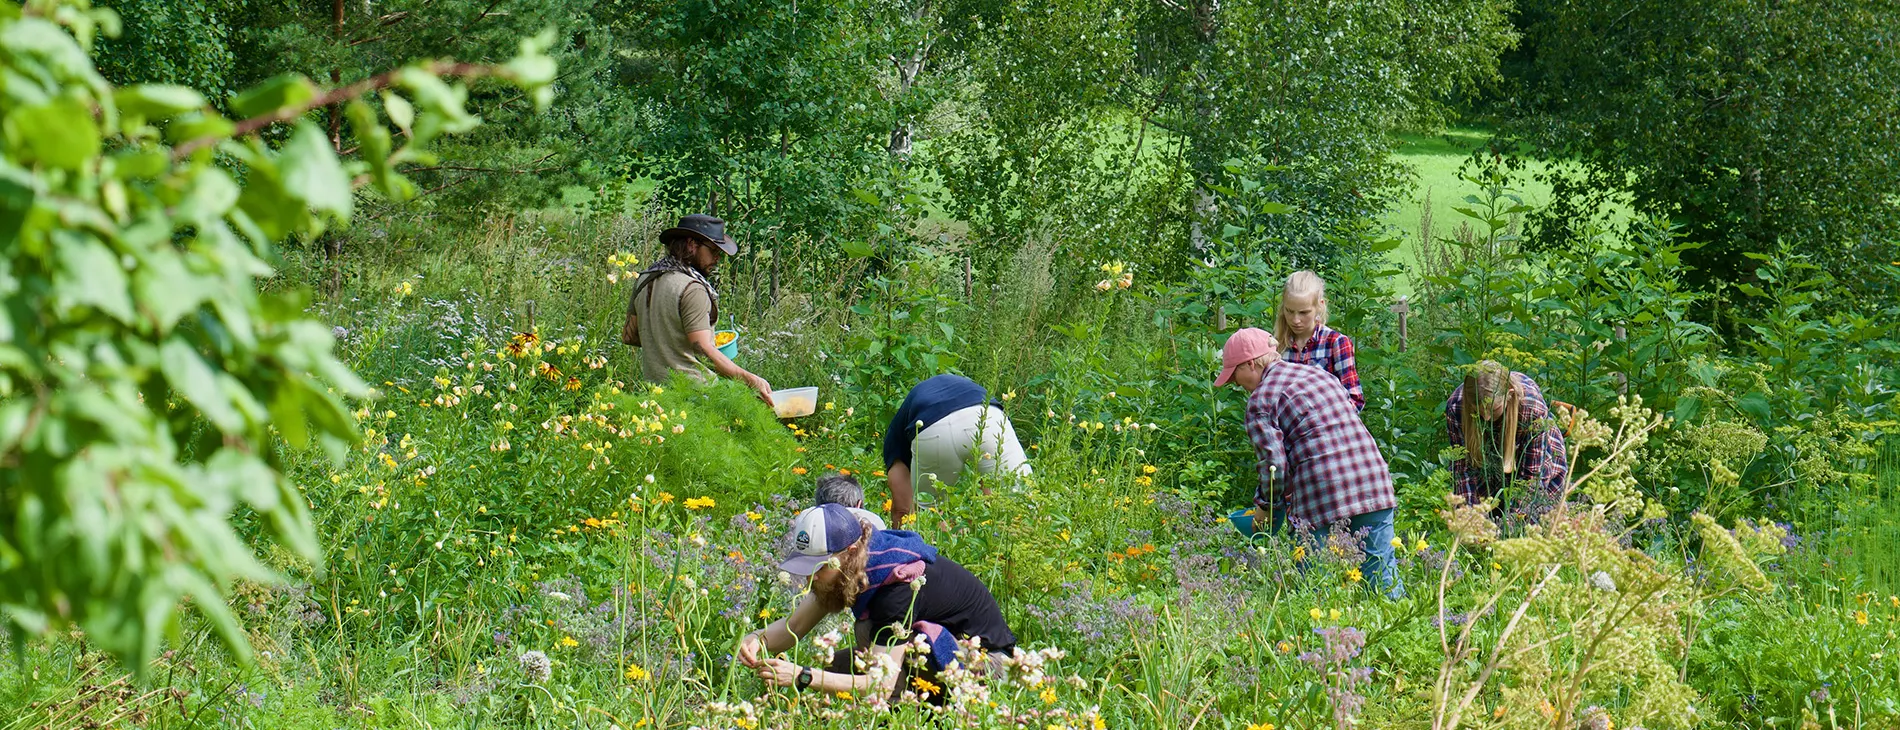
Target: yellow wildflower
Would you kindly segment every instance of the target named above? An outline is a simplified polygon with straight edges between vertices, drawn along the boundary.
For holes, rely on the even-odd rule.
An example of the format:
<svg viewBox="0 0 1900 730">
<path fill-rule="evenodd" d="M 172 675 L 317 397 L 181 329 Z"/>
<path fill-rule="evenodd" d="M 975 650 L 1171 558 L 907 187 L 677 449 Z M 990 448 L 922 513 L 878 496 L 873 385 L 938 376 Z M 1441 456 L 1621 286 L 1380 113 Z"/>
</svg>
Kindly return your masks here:
<svg viewBox="0 0 1900 730">
<path fill-rule="evenodd" d="M 641 681 L 649 678 L 651 674 L 638 665 L 629 663 L 624 676 L 627 680 L 634 681 Z"/>
<path fill-rule="evenodd" d="M 1854 620 L 1857 625 L 1864 626 L 1869 623 L 1869 615 L 1863 610 L 1856 610 L 1853 616 Z"/>
<path fill-rule="evenodd" d="M 570 648 L 578 646 L 579 642 L 570 636 L 565 636 L 560 640 L 560 645 L 566 648 Z"/>
<path fill-rule="evenodd" d="M 1039 697 L 1044 704 L 1054 704 L 1057 700 L 1056 694 L 1052 688 L 1045 687 L 1039 694 Z"/>
<path fill-rule="evenodd" d="M 697 497 L 687 499 L 683 504 L 687 509 L 691 510 L 708 509 L 716 506 L 715 500 L 709 497 Z"/>
</svg>

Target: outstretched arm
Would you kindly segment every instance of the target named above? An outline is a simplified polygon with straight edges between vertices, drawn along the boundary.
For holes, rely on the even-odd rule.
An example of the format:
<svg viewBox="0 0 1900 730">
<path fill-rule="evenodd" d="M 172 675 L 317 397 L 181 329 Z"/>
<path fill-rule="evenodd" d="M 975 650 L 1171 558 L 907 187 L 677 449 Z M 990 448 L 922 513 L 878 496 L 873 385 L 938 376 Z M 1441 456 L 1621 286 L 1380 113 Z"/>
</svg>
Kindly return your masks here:
<svg viewBox="0 0 1900 730">
<path fill-rule="evenodd" d="M 891 494 L 891 525 L 897 529 L 904 529 L 903 525 L 906 517 L 915 513 L 915 496 L 910 468 L 905 461 L 895 461 L 887 469 L 887 479 Z"/>
<path fill-rule="evenodd" d="M 719 375 L 743 382 L 756 391 L 770 405 L 772 388 L 765 379 L 750 372 L 739 366 L 719 351 L 713 340 L 714 331 L 707 329 L 687 333 L 687 340 L 696 347 L 701 355 Z"/>
</svg>

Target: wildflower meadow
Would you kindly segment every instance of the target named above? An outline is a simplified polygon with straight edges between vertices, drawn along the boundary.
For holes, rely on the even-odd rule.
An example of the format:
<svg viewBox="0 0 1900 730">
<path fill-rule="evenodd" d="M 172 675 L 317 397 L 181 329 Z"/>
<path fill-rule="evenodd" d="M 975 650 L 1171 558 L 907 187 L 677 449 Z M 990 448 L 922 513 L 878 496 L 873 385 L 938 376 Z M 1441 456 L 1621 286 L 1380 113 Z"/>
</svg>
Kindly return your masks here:
<svg viewBox="0 0 1900 730">
<path fill-rule="evenodd" d="M 1829 225 L 1793 225 L 1715 265 L 1714 222 L 1624 196 L 1557 226 L 1563 204 L 1504 147 L 1481 151 L 1426 195 L 1418 222 L 1380 218 L 1412 179 L 1351 152 L 1398 134 L 1366 119 L 1431 121 L 1478 103 L 1519 18 L 1477 2 L 1429 56 L 1368 8 L 1360 29 L 1266 3 L 956 5 L 811 2 L 691 10 L 638 3 L 340 2 L 317 17 L 284 3 L 130 3 L 0 0 L 0 202 L 0 615 L 0 728 L 1171 729 L 1175 730 L 1900 728 L 1899 264 L 1874 232 L 1838 244 Z M 768 686 L 736 658 L 743 638 L 790 614 L 811 587 L 778 568 L 820 475 L 856 477 L 874 514 L 893 510 L 880 443 L 908 388 L 949 371 L 979 382 L 1013 423 L 1034 473 L 976 474 L 930 495 L 901 524 L 984 582 L 1020 643 L 995 672 L 977 671 L 990 647 L 963 639 L 955 665 L 879 697 Z M 1327 325 L 1355 340 L 1363 422 L 1394 477 L 1396 591 L 1363 572 L 1366 546 L 1345 530 L 1238 531 L 1261 479 L 1242 392 L 1213 385 L 1230 332 L 1275 325 L 1287 276 L 1302 269 L 1326 278 Z M 716 271 L 718 326 L 735 362 L 780 388 L 817 387 L 812 414 L 786 419 L 733 379 L 649 381 L 621 336 L 633 280 L 663 254 L 657 235 L 687 211 L 724 214 L 741 248 Z M 1446 398 L 1479 359 L 1533 376 L 1551 401 L 1569 472 L 1552 500 L 1513 487 L 1476 501 L 1455 494 Z M 784 659 L 884 679 L 905 669 L 856 646 L 843 614 L 798 637 Z M 1399 52 L 1448 86 L 1367 67 L 1403 93 L 1303 76 L 1279 52 L 1367 64 Z M 1233 121 L 1261 88 L 1312 118 Z M 1281 49 L 1227 34 L 1300 23 Z M 1154 88 L 1123 99 L 1110 80 L 1125 72 Z M 1433 222 L 1429 195 L 1452 196 L 1457 220 Z M 901 662 L 925 662 L 930 638 L 916 631 Z M 1307 32 L 1339 39 L 1333 51 L 1300 45 Z M 699 94 L 716 115 L 673 106 Z"/>
</svg>

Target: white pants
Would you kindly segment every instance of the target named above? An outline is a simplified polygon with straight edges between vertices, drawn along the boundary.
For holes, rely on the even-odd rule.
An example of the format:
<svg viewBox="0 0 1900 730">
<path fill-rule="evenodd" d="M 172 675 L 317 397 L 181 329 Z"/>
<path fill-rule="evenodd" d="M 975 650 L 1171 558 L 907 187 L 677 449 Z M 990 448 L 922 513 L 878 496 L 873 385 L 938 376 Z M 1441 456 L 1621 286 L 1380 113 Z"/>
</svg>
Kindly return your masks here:
<svg viewBox="0 0 1900 730">
<path fill-rule="evenodd" d="M 978 405 L 952 412 L 924 429 L 913 440 L 911 469 L 913 492 L 935 496 L 939 485 L 950 486 L 956 484 L 966 465 L 973 465 L 981 474 L 1005 473 L 1029 475 L 1032 471 L 1011 424 L 1002 410 L 992 405 Z"/>
</svg>

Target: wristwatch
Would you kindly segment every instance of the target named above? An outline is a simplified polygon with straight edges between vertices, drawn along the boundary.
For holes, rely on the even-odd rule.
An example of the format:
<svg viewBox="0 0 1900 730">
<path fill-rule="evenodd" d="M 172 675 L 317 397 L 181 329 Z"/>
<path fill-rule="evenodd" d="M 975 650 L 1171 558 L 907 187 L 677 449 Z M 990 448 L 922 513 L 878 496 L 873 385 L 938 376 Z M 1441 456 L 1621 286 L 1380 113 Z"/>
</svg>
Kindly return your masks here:
<svg viewBox="0 0 1900 730">
<path fill-rule="evenodd" d="M 800 671 L 795 680 L 795 688 L 801 691 L 807 689 L 813 680 L 814 672 L 810 667 L 801 667 Z"/>
</svg>

